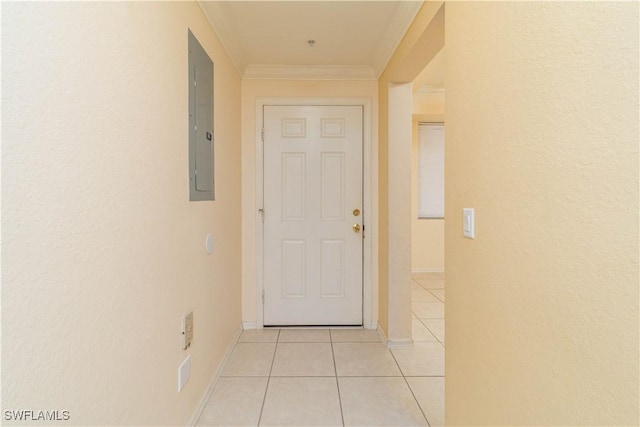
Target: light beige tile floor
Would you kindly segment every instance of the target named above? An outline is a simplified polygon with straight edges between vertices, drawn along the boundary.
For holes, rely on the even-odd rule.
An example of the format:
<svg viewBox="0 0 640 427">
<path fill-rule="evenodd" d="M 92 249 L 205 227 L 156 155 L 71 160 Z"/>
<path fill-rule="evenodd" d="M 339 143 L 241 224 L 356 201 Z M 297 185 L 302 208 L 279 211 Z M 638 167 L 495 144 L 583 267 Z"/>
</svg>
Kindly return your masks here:
<svg viewBox="0 0 640 427">
<path fill-rule="evenodd" d="M 423 302 L 420 301 L 416 302 L 412 302 L 412 309 L 415 315 L 420 319 L 427 318 L 431 319 L 436 318 L 444 318 L 444 303 L 440 302 Z"/>
<path fill-rule="evenodd" d="M 339 377 L 355 376 L 361 377 L 372 376 L 401 376 L 400 371 L 392 355 L 384 344 L 379 343 L 333 343 L 333 349 L 337 374 Z"/>
<path fill-rule="evenodd" d="M 338 378 L 340 389 L 345 425 L 352 426 L 428 426 L 427 421 L 409 387 L 404 377 L 358 377 L 356 378 Z"/>
<path fill-rule="evenodd" d="M 199 425 L 215 425 L 236 426 L 257 425 L 259 420 L 260 416 L 268 379 L 267 377 L 224 377 L 219 379 L 206 407 L 199 420 Z"/>
<path fill-rule="evenodd" d="M 428 342 L 439 341 L 435 334 L 430 331 L 420 319 L 416 317 L 412 317 L 412 330 L 413 338 L 414 342 L 422 342 L 426 341 Z"/>
<path fill-rule="evenodd" d="M 413 334 L 414 342 L 432 341 L 431 336 L 435 337 L 438 342 L 444 347 L 445 343 L 444 322 L 445 300 L 445 282 L 443 273 L 414 273 L 412 276 L 412 304 Z M 429 332 L 429 334 L 425 334 L 420 324 Z M 417 319 L 421 324 L 415 323 Z"/>
<path fill-rule="evenodd" d="M 412 319 L 414 347 L 410 348 L 394 348 L 392 352 L 404 375 L 406 380 L 422 411 L 431 426 L 444 426 L 444 370 L 445 335 L 444 328 L 445 294 L 445 286 L 444 273 L 413 273 L 412 278 Z"/>
<path fill-rule="evenodd" d="M 444 343 L 445 339 L 444 323 L 444 319 L 418 319 L 440 342 Z M 415 334 L 414 337 L 415 340 Z"/>
<path fill-rule="evenodd" d="M 221 376 L 244 376 L 248 377 L 255 376 L 269 376 L 273 362 L 273 358 L 276 347 L 276 343 L 237 343 L 233 352 L 226 365 Z"/>
<path fill-rule="evenodd" d="M 423 412 L 431 426 L 444 426 L 444 377 L 406 377 L 407 381 Z"/>
<path fill-rule="evenodd" d="M 310 377 L 335 376 L 335 369 L 332 351 L 331 344 L 322 342 L 318 343 L 293 343 L 279 342 L 276 351 L 271 372 L 271 376 L 287 377 L 300 376 Z"/>
<path fill-rule="evenodd" d="M 342 426 L 341 404 L 338 392 L 337 379 L 333 377 L 316 377 L 294 378 L 284 377 L 286 378 L 270 378 L 260 421 L 260 426 Z"/>
<path fill-rule="evenodd" d="M 405 376 L 444 376 L 444 348 L 437 342 L 415 342 L 413 347 L 403 347 L 393 348 L 391 351 L 400 368 Z"/>
<path fill-rule="evenodd" d="M 414 346 L 389 349 L 383 344 L 377 331 L 358 329 L 269 329 L 244 331 L 224 367 L 197 425 L 202 426 L 312 426 L 441 426 L 444 420 L 444 278 L 440 273 L 421 273 L 412 277 L 412 318 Z"/>
</svg>

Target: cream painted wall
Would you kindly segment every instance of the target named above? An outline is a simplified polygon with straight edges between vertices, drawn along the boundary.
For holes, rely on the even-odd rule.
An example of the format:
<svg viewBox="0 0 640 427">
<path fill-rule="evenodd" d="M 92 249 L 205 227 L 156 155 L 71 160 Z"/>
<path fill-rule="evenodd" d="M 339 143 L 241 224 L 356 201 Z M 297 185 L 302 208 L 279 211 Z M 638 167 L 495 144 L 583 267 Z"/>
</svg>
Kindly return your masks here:
<svg viewBox="0 0 640 427">
<path fill-rule="evenodd" d="M 554 2 L 453 2 L 446 5 L 447 66 L 446 225 L 447 298 L 446 321 L 446 424 L 451 425 L 638 425 L 639 276 L 638 271 L 639 82 L 638 3 Z M 462 237 L 462 207 L 476 208 L 476 240 Z"/>
<path fill-rule="evenodd" d="M 445 91 L 440 92 L 427 92 L 429 93 L 414 92 L 413 97 L 413 114 L 427 116 L 427 118 L 418 118 L 421 120 L 435 120 L 444 121 L 445 101 Z"/>
<path fill-rule="evenodd" d="M 2 410 L 69 410 L 71 425 L 182 425 L 187 424 L 241 324 L 241 210 L 240 80 L 196 2 L 50 3 L 2 3 Z M 187 90 L 187 27 L 191 28 L 215 62 L 216 202 L 188 203 Z M 196 335 L 189 351 L 179 349 L 180 317 L 193 309 Z M 177 393 L 177 368 L 189 353 L 192 360 L 191 379 L 181 393 Z M 214 232 L 216 248 L 211 256 L 204 252 L 205 233 Z"/>
<path fill-rule="evenodd" d="M 256 229 L 256 218 L 257 214 L 256 197 L 256 103 L 259 98 L 279 97 L 288 98 L 294 97 L 307 98 L 363 97 L 371 99 L 372 107 L 372 141 L 372 152 L 377 153 L 377 120 L 378 114 L 377 85 L 375 81 L 324 81 L 302 80 L 242 80 L 242 198 L 243 202 L 242 217 L 242 255 L 243 267 L 242 316 L 247 328 L 255 327 L 257 319 L 257 302 Z M 372 205 L 377 206 L 377 180 L 372 185 Z M 373 298 L 372 315 L 377 318 L 378 303 L 377 298 Z M 374 263 L 377 252 L 377 237 L 372 233 Z M 377 269 L 372 276 L 372 288 L 377 290 Z M 377 171 L 377 156 L 372 156 L 371 170 Z M 377 216 L 372 216 L 373 229 L 377 229 Z"/>
</svg>

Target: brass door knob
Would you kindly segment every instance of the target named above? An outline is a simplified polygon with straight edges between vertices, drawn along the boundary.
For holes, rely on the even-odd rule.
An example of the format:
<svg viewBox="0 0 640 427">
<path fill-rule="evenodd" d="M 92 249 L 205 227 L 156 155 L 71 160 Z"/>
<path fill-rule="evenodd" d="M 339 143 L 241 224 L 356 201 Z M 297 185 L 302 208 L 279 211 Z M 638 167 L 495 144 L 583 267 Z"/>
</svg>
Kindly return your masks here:
<svg viewBox="0 0 640 427">
<path fill-rule="evenodd" d="M 361 212 L 360 210 L 356 208 L 356 209 L 353 210 L 353 216 L 357 217 L 358 216 L 359 216 Z"/>
<path fill-rule="evenodd" d="M 354 224 L 352 228 L 355 233 L 359 233 L 361 229 L 361 228 L 360 224 Z"/>
</svg>

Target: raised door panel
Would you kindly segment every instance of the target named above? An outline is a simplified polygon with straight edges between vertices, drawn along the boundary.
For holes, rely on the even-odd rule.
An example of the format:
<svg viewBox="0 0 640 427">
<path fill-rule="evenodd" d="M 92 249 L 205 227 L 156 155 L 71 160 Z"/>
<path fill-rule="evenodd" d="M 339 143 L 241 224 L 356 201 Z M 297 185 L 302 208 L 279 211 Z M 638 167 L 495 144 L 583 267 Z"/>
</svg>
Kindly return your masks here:
<svg viewBox="0 0 640 427">
<path fill-rule="evenodd" d="M 282 281 L 281 292 L 283 298 L 304 298 L 306 293 L 306 244 L 304 240 L 290 240 L 282 240 Z"/>
<path fill-rule="evenodd" d="M 321 240 L 321 298 L 345 298 L 345 244 L 344 240 Z"/>
<path fill-rule="evenodd" d="M 306 201 L 306 153 L 282 153 L 281 162 L 281 182 L 282 186 L 281 195 L 282 207 L 281 209 L 283 221 L 302 221 L 305 219 Z"/>
<path fill-rule="evenodd" d="M 340 221 L 344 220 L 345 206 L 345 157 L 344 153 L 321 153 L 321 219 L 324 221 Z"/>
</svg>

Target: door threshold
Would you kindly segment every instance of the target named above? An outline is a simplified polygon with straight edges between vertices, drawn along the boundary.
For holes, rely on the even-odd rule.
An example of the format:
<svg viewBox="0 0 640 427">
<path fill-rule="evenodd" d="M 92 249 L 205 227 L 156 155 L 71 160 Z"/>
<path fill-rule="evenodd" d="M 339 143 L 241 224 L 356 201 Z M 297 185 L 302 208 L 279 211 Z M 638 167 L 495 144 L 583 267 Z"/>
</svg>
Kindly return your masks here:
<svg viewBox="0 0 640 427">
<path fill-rule="evenodd" d="M 282 326 L 274 325 L 263 325 L 264 329 L 364 329 L 363 325 L 280 325 Z"/>
</svg>

